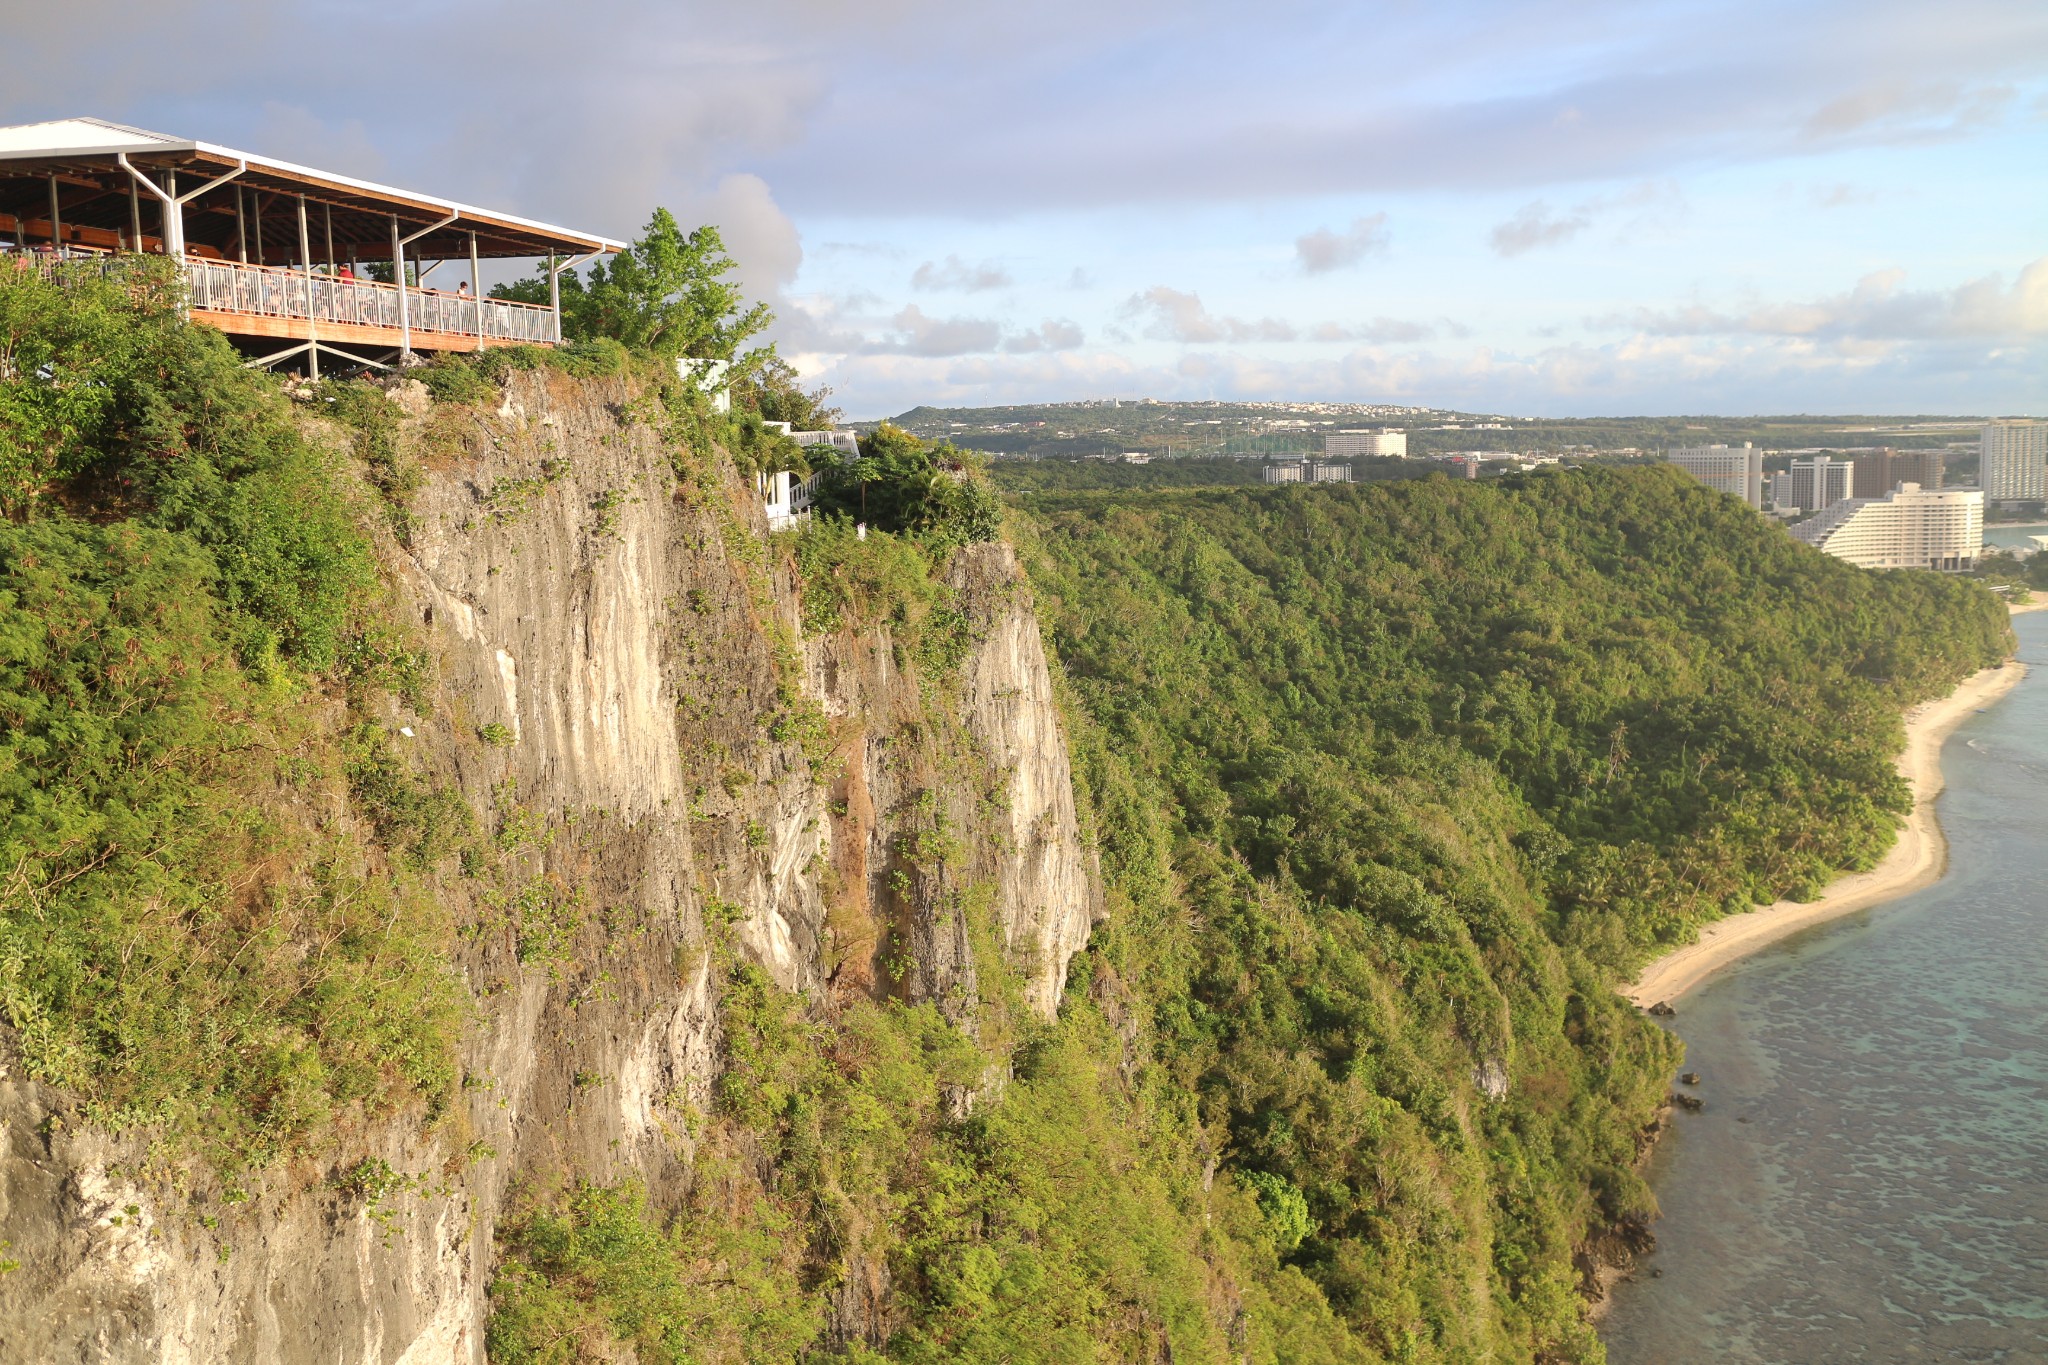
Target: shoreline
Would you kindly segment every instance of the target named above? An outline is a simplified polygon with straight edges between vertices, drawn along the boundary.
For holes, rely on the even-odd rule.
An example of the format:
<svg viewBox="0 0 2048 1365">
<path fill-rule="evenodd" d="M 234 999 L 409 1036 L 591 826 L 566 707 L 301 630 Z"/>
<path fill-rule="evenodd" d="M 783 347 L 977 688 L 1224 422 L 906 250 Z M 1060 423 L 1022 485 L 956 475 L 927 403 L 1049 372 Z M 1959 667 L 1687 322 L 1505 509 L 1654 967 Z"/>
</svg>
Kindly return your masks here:
<svg viewBox="0 0 2048 1365">
<path fill-rule="evenodd" d="M 1652 961 L 1621 994 L 1638 1008 L 1673 1001 L 1727 966 L 1811 926 L 1907 895 L 1937 882 L 1947 867 L 1947 845 L 1933 807 L 1944 786 L 1939 756 L 1944 741 L 1970 715 L 2002 698 L 2026 674 L 2026 665 L 2011 659 L 1966 679 L 1947 696 L 1918 704 L 1906 714 L 1907 743 L 1896 764 L 1913 792 L 1914 804 L 1893 846 L 1873 870 L 1838 876 L 1817 900 L 1802 902 L 1785 900 L 1713 922 L 1702 930 L 1698 940 Z M 2014 615 L 2043 608 L 2047 603 L 2029 603 L 2013 609 Z"/>
</svg>

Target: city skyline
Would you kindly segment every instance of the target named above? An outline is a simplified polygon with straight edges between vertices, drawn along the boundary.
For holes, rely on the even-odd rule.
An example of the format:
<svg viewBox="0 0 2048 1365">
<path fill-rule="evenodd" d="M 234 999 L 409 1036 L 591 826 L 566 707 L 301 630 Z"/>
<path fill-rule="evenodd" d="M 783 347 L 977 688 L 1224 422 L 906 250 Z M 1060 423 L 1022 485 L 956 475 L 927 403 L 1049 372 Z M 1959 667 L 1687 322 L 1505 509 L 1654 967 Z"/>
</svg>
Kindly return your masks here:
<svg viewBox="0 0 2048 1365">
<path fill-rule="evenodd" d="M 607 29 L 546 40 L 555 16 L 526 5 L 443 4 L 408 21 L 407 45 L 444 78 L 420 83 L 400 64 L 362 60 L 383 41 L 336 7 L 295 3 L 138 6 L 92 0 L 64 24 L 18 25 L 0 64 L 0 123 L 88 114 L 449 193 L 632 237 L 656 203 L 722 226 L 752 290 L 776 306 L 778 346 L 856 417 L 914 406 L 1123 396 L 1383 402 L 1555 414 L 1796 411 L 2040 413 L 2048 403 L 2048 190 L 2028 169 L 2048 162 L 2048 14 L 1980 2 L 1936 13 L 1915 6 L 1452 6 L 1435 10 L 1123 6 L 1110 13 L 1059 4 L 998 16 L 903 0 L 858 14 L 813 2 L 620 8 Z"/>
</svg>

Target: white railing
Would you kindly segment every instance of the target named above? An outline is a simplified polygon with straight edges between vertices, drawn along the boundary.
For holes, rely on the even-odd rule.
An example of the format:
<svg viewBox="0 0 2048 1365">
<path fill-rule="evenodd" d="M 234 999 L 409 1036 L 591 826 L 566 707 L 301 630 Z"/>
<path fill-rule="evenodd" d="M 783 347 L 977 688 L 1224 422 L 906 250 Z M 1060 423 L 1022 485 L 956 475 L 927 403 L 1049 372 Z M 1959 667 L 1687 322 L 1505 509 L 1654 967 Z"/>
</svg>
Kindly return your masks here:
<svg viewBox="0 0 2048 1365">
<path fill-rule="evenodd" d="M 233 262 L 191 259 L 185 263 L 192 308 L 208 311 L 297 319 L 338 324 L 371 326 L 395 330 L 401 327 L 399 289 L 393 284 Z M 506 300 L 473 298 L 408 285 L 406 292 L 407 321 L 413 331 L 473 336 L 512 343 L 552 344 L 558 341 L 553 311 L 546 307 Z"/>
<path fill-rule="evenodd" d="M 809 518 L 819 478 L 816 474 L 805 476 L 791 470 L 757 475 L 757 490 L 762 497 L 770 532 L 785 530 Z"/>
</svg>

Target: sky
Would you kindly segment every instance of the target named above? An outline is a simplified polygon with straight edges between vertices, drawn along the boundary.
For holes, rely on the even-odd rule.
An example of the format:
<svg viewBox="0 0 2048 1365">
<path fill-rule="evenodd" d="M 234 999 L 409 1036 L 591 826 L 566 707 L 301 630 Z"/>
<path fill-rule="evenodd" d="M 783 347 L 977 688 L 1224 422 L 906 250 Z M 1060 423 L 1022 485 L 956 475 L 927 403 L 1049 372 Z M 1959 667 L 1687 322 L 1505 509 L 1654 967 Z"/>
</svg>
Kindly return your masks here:
<svg viewBox="0 0 2048 1365">
<path fill-rule="evenodd" d="M 1049 0 L 1011 7 L 935 0 L 621 0 L 583 11 L 519 0 L 419 0 L 402 8 L 343 0 L 69 0 L 59 23 L 45 6 L 0 0 L 0 124 L 85 114 L 269 154 L 630 239 L 657 205 L 720 228 L 751 292 L 773 305 L 777 349 L 853 418 L 893 414 L 918 404 L 979 405 L 1118 397 L 1379 402 L 1546 416 L 1699 413 L 2048 414 L 2048 4 L 2037 0 L 1566 3 Z"/>
</svg>

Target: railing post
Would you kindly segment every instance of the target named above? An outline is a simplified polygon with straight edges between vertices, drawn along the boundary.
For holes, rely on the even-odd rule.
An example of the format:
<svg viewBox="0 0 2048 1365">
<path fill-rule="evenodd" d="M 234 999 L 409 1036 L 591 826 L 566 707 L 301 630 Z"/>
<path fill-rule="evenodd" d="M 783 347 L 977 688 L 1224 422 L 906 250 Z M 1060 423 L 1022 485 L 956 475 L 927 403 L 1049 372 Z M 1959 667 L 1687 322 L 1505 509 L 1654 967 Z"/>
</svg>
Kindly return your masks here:
<svg viewBox="0 0 2048 1365">
<path fill-rule="evenodd" d="M 314 276 L 311 257 L 305 196 L 301 194 L 296 197 L 301 258 L 303 270 L 307 320 L 308 376 L 317 382 L 319 375 Z"/>
</svg>

